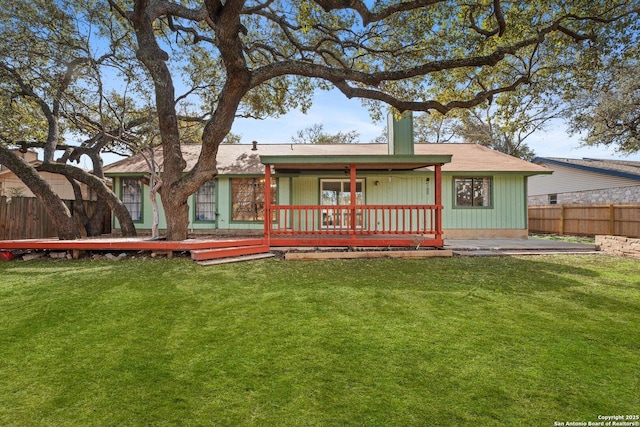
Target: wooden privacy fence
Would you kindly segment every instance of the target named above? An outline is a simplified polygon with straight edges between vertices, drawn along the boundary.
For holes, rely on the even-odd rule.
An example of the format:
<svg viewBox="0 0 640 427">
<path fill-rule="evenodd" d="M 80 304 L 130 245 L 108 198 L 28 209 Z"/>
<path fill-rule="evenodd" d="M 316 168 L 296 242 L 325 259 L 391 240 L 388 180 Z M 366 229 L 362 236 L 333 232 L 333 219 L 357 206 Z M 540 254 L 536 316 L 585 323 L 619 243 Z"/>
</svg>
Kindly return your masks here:
<svg viewBox="0 0 640 427">
<path fill-rule="evenodd" d="M 579 205 L 552 205 L 528 206 L 529 232 L 536 233 L 547 233 L 563 235 L 583 235 L 587 236 L 602 235 L 613 235 L 631 237 L 640 237 L 640 204 L 599 204 Z"/>
<path fill-rule="evenodd" d="M 36 198 L 30 197 L 16 197 L 8 198 L 4 196 L 0 198 L 0 240 L 9 240 L 43 238 L 57 237 L 57 229 L 54 222 L 49 218 L 43 206 Z M 109 213 L 103 224 L 103 233 L 111 233 L 111 219 Z M 89 215 L 92 213 L 95 202 L 91 201 L 84 201 L 85 209 Z M 72 213 L 73 211 L 73 204 L 77 202 L 70 200 L 63 200 Z M 79 227 L 83 230 L 82 226 Z"/>
</svg>

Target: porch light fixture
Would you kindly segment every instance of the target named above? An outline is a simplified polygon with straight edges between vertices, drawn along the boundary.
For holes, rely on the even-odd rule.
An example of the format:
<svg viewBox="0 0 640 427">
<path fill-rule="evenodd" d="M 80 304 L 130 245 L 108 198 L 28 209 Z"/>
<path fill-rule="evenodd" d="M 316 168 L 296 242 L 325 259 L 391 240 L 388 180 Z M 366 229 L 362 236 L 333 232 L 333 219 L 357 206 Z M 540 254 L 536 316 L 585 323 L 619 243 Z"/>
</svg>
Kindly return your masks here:
<svg viewBox="0 0 640 427">
<path fill-rule="evenodd" d="M 380 185 L 380 181 L 376 180 L 374 183 L 375 186 L 379 186 Z"/>
</svg>

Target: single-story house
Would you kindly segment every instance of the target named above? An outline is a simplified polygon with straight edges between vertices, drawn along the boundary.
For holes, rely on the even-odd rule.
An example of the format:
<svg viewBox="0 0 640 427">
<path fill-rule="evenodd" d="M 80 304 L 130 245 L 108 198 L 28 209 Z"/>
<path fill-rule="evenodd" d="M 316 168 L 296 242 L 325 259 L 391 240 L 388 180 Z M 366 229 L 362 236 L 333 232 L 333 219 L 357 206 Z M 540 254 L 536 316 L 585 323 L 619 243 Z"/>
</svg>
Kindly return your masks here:
<svg viewBox="0 0 640 427">
<path fill-rule="evenodd" d="M 35 197 L 32 191 L 10 170 L 7 167 L 0 164 L 0 196 L 11 197 Z M 63 200 L 75 200 L 74 192 L 70 183 L 63 175 L 46 172 L 40 172 L 40 176 L 47 181 L 54 192 Z M 38 167 L 41 163 L 36 152 L 31 150 L 23 151 L 14 149 L 14 153 L 35 167 Z M 83 200 L 96 200 L 97 196 L 84 184 L 80 183 L 80 187 L 83 195 Z"/>
<path fill-rule="evenodd" d="M 191 232 L 218 235 L 264 234 L 272 246 L 344 246 L 355 240 L 362 246 L 417 245 L 442 246 L 443 238 L 527 238 L 527 178 L 534 175 L 548 173 L 548 169 L 475 144 L 418 144 L 399 138 L 390 144 L 346 144 L 324 145 L 296 144 L 232 144 L 220 146 L 217 157 L 218 176 L 189 198 Z M 147 163 L 140 154 L 104 167 L 105 175 L 113 179 L 114 188 L 130 211 L 140 233 L 152 227 L 152 211 L 149 195 Z M 200 151 L 200 145 L 183 145 L 183 153 L 188 169 L 194 166 Z M 157 148 L 156 158 L 162 168 L 162 152 Z M 166 227 L 162 211 L 159 227 Z M 120 227 L 114 218 L 114 232 Z"/>
<path fill-rule="evenodd" d="M 544 167 L 553 172 L 553 175 L 538 175 L 530 178 L 528 188 L 528 201 L 530 205 L 569 204 L 619 204 L 640 203 L 640 162 L 634 161 L 592 159 L 588 158 L 578 159 L 543 157 L 536 157 L 532 162 Z"/>
</svg>

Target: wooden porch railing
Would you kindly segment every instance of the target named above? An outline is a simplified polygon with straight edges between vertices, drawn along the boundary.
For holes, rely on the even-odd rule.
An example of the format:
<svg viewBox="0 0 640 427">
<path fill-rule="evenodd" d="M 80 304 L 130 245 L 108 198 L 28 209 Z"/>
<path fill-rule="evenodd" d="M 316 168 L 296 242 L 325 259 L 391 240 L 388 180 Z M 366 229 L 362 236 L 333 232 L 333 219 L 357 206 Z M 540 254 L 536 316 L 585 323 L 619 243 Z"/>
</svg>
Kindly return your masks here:
<svg viewBox="0 0 640 427">
<path fill-rule="evenodd" d="M 437 225 L 437 205 L 371 205 L 341 206 L 313 205 L 272 205 L 270 209 L 273 222 L 268 226 L 270 235 L 298 235 L 302 236 L 319 235 L 402 235 L 431 234 L 438 237 L 442 232 Z"/>
<path fill-rule="evenodd" d="M 341 206 L 313 205 L 271 205 L 271 165 L 265 164 L 264 218 L 272 219 L 264 222 L 266 245 L 285 246 L 428 246 L 440 247 L 444 246 L 442 227 L 441 164 L 434 164 L 435 186 L 434 199 L 435 203 L 431 205 L 356 205 L 356 186 L 357 179 L 356 164 L 350 164 L 349 170 L 350 182 L 350 204 Z"/>
</svg>

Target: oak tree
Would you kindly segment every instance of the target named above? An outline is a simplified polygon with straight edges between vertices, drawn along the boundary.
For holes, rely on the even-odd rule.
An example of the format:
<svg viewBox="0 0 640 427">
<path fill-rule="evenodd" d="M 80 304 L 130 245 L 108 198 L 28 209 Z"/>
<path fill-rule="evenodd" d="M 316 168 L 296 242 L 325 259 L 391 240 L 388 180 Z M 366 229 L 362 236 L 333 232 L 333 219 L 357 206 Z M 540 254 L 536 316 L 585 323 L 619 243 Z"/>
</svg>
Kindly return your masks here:
<svg viewBox="0 0 640 427">
<path fill-rule="evenodd" d="M 135 235 L 135 229 L 126 208 L 104 181 L 101 152 L 110 147 L 133 127 L 148 121 L 148 117 L 122 117 L 122 109 L 116 104 L 124 98 L 109 91 L 104 81 L 104 68 L 123 70 L 122 62 L 115 52 L 117 38 L 111 33 L 111 43 L 99 46 L 93 41 L 97 34 L 94 26 L 98 22 L 103 31 L 108 30 L 107 14 L 95 15 L 90 2 L 11 2 L 1 1 L 0 6 L 0 31 L 3 41 L 0 51 L 0 161 L 15 173 L 34 193 L 58 227 L 58 236 L 62 239 L 74 239 L 81 234 L 68 208 L 38 172 L 43 171 L 64 175 L 70 183 L 77 199 L 76 212 L 89 236 L 101 233 L 104 214 L 111 208 L 120 221 L 124 235 Z M 19 147 L 23 150 L 37 148 L 42 149 L 44 160 L 36 170 L 13 152 L 12 148 Z M 92 215 L 88 215 L 83 206 L 79 181 L 95 190 L 98 200 Z M 93 171 L 89 173 L 70 164 L 85 155 L 89 157 L 93 165 Z M 65 142 L 73 135 L 85 139 L 81 145 L 70 145 Z M 56 158 L 56 151 L 61 152 L 60 158 Z"/>
<path fill-rule="evenodd" d="M 296 132 L 296 135 L 291 138 L 291 142 L 298 144 L 343 144 L 356 143 L 360 133 L 354 130 L 347 132 L 339 132 L 332 134 L 324 131 L 324 125 L 319 122 Z"/>
<path fill-rule="evenodd" d="M 588 88 L 583 88 L 575 93 L 570 102 L 571 107 L 568 112 L 571 133 L 582 135 L 582 140 L 585 145 L 596 145 L 613 146 L 618 151 L 625 154 L 632 154 L 640 151 L 640 64 L 635 59 L 626 61 L 613 61 L 600 73 L 600 77 Z"/>
<path fill-rule="evenodd" d="M 595 2 L 584 0 L 508 2 L 497 0 L 476 0 L 469 2 L 426 0 L 364 2 L 360 0 L 185 0 L 108 0 L 112 9 L 120 18 L 123 26 L 133 28 L 136 38 L 137 58 L 143 63 L 154 86 L 156 107 L 164 157 L 163 185 L 160 191 L 167 221 L 167 238 L 173 240 L 186 239 L 189 220 L 187 200 L 202 184 L 216 176 L 216 153 L 237 116 L 254 117 L 277 116 L 292 108 L 307 109 L 313 90 L 335 87 L 348 97 L 366 100 L 374 113 L 382 111 L 384 103 L 400 111 L 410 110 L 445 114 L 452 110 L 476 107 L 501 93 L 512 91 L 543 74 L 536 72 L 545 66 L 545 56 L 557 58 L 575 55 L 583 49 L 596 46 L 602 29 L 626 20 L 637 20 L 638 1 Z M 188 172 L 180 149 L 181 137 L 177 113 L 180 103 L 198 96 L 207 120 L 202 133 L 202 149 L 197 164 Z"/>
</svg>

